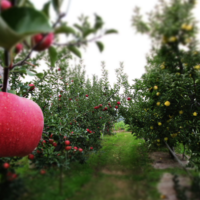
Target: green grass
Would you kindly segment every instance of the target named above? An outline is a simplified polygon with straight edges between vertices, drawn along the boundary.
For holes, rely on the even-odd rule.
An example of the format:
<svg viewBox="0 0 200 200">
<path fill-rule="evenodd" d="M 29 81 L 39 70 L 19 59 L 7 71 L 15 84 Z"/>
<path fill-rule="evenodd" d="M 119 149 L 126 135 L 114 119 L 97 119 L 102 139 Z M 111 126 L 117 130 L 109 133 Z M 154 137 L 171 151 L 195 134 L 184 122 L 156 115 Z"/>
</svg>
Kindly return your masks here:
<svg viewBox="0 0 200 200">
<path fill-rule="evenodd" d="M 114 124 L 114 129 L 117 130 L 122 130 L 129 131 L 129 125 L 124 123 L 124 121 L 121 121 Z"/>
<path fill-rule="evenodd" d="M 157 183 L 159 182 L 160 178 L 164 172 L 169 172 L 179 174 L 185 174 L 184 170 L 178 169 L 157 170 L 151 167 L 147 148 L 142 139 L 137 139 L 130 133 L 118 133 L 113 136 L 104 136 L 102 143 L 103 147 L 98 153 L 91 155 L 91 156 L 86 164 L 73 163 L 70 170 L 65 170 L 63 173 L 63 194 L 59 195 L 59 170 L 55 168 L 48 171 L 47 175 L 40 175 L 38 171 L 28 169 L 26 164 L 24 169 L 19 171 L 23 176 L 26 186 L 27 184 L 28 191 L 19 200 L 23 200 L 27 199 L 32 200 L 90 200 L 147 200 L 156 200 L 160 199 L 160 195 L 157 190 Z M 21 162 L 27 163 L 26 158 Z"/>
</svg>

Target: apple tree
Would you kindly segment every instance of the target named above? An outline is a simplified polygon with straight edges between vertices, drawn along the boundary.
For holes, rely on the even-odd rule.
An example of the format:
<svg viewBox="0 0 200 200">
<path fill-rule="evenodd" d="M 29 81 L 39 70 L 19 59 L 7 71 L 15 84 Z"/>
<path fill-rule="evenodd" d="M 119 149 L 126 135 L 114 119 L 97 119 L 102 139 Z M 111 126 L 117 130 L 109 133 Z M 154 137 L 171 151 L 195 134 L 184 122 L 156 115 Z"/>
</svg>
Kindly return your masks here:
<svg viewBox="0 0 200 200">
<path fill-rule="evenodd" d="M 126 100 L 124 109 L 121 109 L 123 115 L 126 119 L 126 122 L 130 124 L 132 131 L 139 137 L 145 138 L 149 145 L 153 145 L 159 147 L 164 146 L 167 141 L 169 146 L 174 147 L 181 143 L 191 155 L 190 162 L 198 166 L 199 160 L 200 137 L 199 132 L 199 92 L 200 88 L 198 83 L 199 79 L 200 60 L 199 53 L 198 42 L 196 38 L 198 31 L 197 24 L 193 16 L 192 11 L 195 6 L 194 1 L 189 1 L 173 0 L 169 3 L 162 0 L 155 10 L 149 14 L 149 21 L 144 22 L 138 8 L 135 10 L 135 14 L 133 18 L 133 24 L 139 32 L 148 34 L 152 40 L 152 50 L 147 59 L 146 73 L 140 79 L 136 79 L 134 85 L 126 85 L 126 95 L 134 98 L 130 101 Z"/>
<path fill-rule="evenodd" d="M 79 48 L 86 45 L 90 42 L 95 42 L 100 51 L 103 51 L 104 45 L 100 42 L 100 38 L 105 35 L 118 32 L 113 29 L 107 30 L 103 29 L 104 23 L 100 16 L 95 15 L 95 20 L 92 26 L 86 17 L 83 16 L 79 18 L 79 22 L 72 27 L 68 26 L 64 18 L 66 14 L 62 12 L 61 5 L 61 1 L 57 0 L 50 0 L 44 5 L 42 10 L 37 10 L 30 1 L 2 0 L 0 4 L 0 64 L 1 72 L 0 76 L 1 94 L 0 102 L 1 106 L 0 111 L 1 112 L 0 121 L 1 154 L 0 163 L 1 188 L 5 188 L 1 192 L 1 199 L 8 198 L 6 195 L 10 193 L 10 188 L 11 182 L 17 178 L 14 169 L 17 165 L 19 158 L 32 152 L 40 140 L 43 132 L 43 125 L 44 121 L 42 112 L 38 105 L 28 99 L 33 92 L 35 85 L 22 82 L 26 75 L 39 77 L 40 79 L 44 77 L 44 74 L 38 72 L 36 67 L 43 58 L 48 55 L 52 67 L 54 66 L 58 55 L 57 48 L 65 48 L 77 56 L 82 57 Z M 50 9 L 52 6 L 57 16 L 56 20 L 50 19 Z M 59 34 L 65 34 L 67 42 L 59 43 Z M 33 115 L 37 120 L 30 120 Z M 33 52 L 37 54 L 33 58 Z M 33 138 L 34 134 L 31 132 L 34 132 L 36 137 Z M 7 124 L 10 119 L 11 123 Z M 26 136 L 23 132 L 26 131 Z M 68 39 L 70 35 L 71 40 Z M 28 97 L 26 99 L 21 97 Z M 11 124 L 10 128 L 7 127 Z M 11 134 L 13 129 L 13 135 Z"/>
</svg>

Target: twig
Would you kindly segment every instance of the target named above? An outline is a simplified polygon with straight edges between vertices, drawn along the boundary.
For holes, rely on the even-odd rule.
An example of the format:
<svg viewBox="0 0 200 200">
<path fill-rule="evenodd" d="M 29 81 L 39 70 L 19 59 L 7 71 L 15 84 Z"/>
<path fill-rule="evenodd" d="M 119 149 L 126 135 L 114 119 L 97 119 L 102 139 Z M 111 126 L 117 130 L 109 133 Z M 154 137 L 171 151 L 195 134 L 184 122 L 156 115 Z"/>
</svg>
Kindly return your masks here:
<svg viewBox="0 0 200 200">
<path fill-rule="evenodd" d="M 5 52 L 5 59 L 4 63 L 5 63 L 4 73 L 3 77 L 4 75 L 3 81 L 3 85 L 2 92 L 7 92 L 7 88 L 9 73 L 10 60 L 10 56 L 9 53 L 6 49 Z"/>
<path fill-rule="evenodd" d="M 26 61 L 25 63 L 30 65 L 34 67 L 37 67 L 37 65 L 34 65 Z"/>
<path fill-rule="evenodd" d="M 101 38 L 103 35 L 100 35 L 98 36 L 86 41 L 78 41 L 74 43 L 71 42 L 67 43 L 59 44 L 61 43 L 54 43 L 54 45 L 59 46 L 78 46 L 82 44 L 86 44 L 86 43 L 95 41 Z"/>
</svg>

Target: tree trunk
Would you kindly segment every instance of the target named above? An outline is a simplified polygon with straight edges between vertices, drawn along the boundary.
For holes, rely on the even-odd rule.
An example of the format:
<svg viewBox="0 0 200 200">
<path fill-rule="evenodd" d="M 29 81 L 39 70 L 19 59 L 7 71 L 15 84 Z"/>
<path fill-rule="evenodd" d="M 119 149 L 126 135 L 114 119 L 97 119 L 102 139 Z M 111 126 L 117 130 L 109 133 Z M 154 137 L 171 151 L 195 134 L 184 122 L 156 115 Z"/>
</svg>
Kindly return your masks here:
<svg viewBox="0 0 200 200">
<path fill-rule="evenodd" d="M 4 70 L 2 66 L 0 64 L 0 78 L 2 81 L 3 83 L 3 74 Z M 7 89 L 10 90 L 9 80 L 8 79 Z M 3 85 L 0 84 L 0 92 Z"/>
</svg>

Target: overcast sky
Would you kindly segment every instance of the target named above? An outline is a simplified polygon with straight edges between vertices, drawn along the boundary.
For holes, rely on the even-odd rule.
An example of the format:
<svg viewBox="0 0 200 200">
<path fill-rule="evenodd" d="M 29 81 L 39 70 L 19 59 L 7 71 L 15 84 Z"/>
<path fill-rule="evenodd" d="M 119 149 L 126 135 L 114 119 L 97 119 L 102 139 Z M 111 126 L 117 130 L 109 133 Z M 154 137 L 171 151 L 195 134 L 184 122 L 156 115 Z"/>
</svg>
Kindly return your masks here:
<svg viewBox="0 0 200 200">
<path fill-rule="evenodd" d="M 112 28 L 116 29 L 120 33 L 113 35 L 108 35 L 104 37 L 101 41 L 105 44 L 105 50 L 101 54 L 94 43 L 90 43 L 86 51 L 82 50 L 82 58 L 86 67 L 86 73 L 90 78 L 92 74 L 101 75 L 101 62 L 104 61 L 109 72 L 109 79 L 111 83 L 115 82 L 115 69 L 119 67 L 119 63 L 122 62 L 124 63 L 125 71 L 128 74 L 130 83 L 134 78 L 140 78 L 145 71 L 144 67 L 146 63 L 146 55 L 150 49 L 150 39 L 146 35 L 136 34 L 134 29 L 131 25 L 131 20 L 133 13 L 133 9 L 137 6 L 141 8 L 143 13 L 151 11 L 158 2 L 158 0 L 142 0 L 138 1 L 134 0 L 71 0 L 70 7 L 66 19 L 69 25 L 73 25 L 77 21 L 77 17 L 83 14 L 89 16 L 92 22 L 94 18 L 94 13 L 96 13 L 102 17 L 105 23 L 105 28 Z M 48 1 L 45 0 L 34 0 L 34 4 L 40 9 L 44 3 Z M 195 15 L 198 21 L 200 18 L 200 5 L 196 4 Z M 62 7 L 62 11 L 66 11 L 68 6 L 69 0 L 64 0 L 64 3 Z"/>
</svg>

